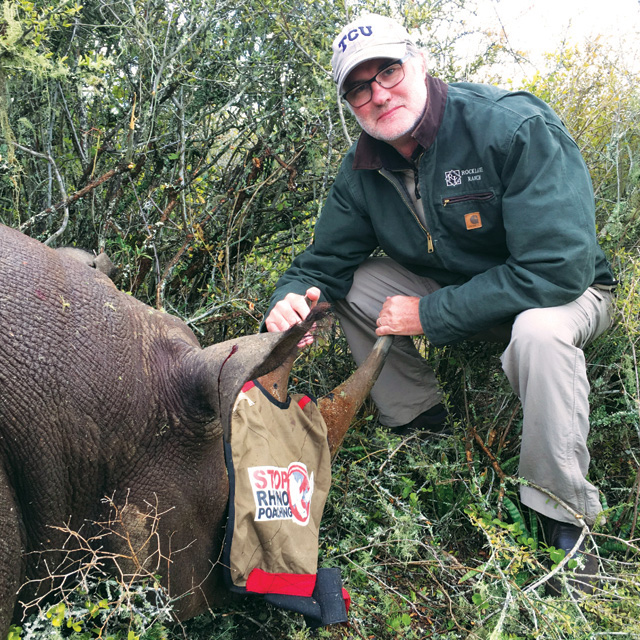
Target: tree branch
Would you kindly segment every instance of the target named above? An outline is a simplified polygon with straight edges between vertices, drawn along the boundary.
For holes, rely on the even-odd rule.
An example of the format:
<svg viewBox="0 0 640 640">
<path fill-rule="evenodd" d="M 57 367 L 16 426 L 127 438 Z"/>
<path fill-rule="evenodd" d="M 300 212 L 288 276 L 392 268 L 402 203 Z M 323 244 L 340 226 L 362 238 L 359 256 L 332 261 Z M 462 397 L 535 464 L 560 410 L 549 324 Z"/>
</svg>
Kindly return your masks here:
<svg viewBox="0 0 640 640">
<path fill-rule="evenodd" d="M 65 214 L 61 228 L 44 243 L 49 244 L 54 238 L 59 237 L 66 227 L 68 223 L 69 211 L 68 207 L 88 194 L 103 183 L 115 176 L 126 172 L 139 170 L 146 158 L 142 155 L 136 165 L 132 167 L 131 165 L 123 164 L 118 165 L 115 169 L 110 170 L 72 195 L 68 197 L 64 188 L 64 184 L 53 159 L 48 155 L 37 152 L 15 143 L 16 147 L 34 156 L 46 159 L 50 162 L 54 169 L 58 180 L 63 200 L 54 205 L 45 209 L 32 217 L 21 225 L 19 229 L 23 231 L 45 215 L 52 213 L 64 208 Z"/>
</svg>

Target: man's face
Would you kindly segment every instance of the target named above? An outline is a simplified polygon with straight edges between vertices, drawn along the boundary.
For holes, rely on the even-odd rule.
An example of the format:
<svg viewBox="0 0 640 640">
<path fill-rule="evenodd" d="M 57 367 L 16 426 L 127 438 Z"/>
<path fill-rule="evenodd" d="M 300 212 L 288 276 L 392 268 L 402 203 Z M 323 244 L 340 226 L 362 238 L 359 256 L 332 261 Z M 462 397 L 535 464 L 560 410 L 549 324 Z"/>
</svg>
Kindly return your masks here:
<svg viewBox="0 0 640 640">
<path fill-rule="evenodd" d="M 382 88 L 376 81 L 371 84 L 372 98 L 370 102 L 358 108 L 351 108 L 360 126 L 372 137 L 389 143 L 400 150 L 406 143 L 424 111 L 427 97 L 427 91 L 424 76 L 425 71 L 422 58 L 413 56 L 404 63 L 405 78 L 397 85 L 389 89 Z M 369 79 L 391 61 L 387 59 L 374 59 L 363 63 L 351 71 L 344 84 L 345 90 Z"/>
</svg>

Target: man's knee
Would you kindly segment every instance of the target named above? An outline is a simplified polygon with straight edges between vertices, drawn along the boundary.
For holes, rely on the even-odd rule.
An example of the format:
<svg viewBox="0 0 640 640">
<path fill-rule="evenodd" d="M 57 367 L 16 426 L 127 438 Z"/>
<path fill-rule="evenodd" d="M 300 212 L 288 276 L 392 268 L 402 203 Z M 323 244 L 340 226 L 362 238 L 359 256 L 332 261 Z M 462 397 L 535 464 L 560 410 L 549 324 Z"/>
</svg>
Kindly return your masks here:
<svg viewBox="0 0 640 640">
<path fill-rule="evenodd" d="M 421 297 L 430 294 L 440 288 L 439 284 L 431 278 L 416 275 L 390 258 L 385 256 L 368 258 L 355 271 L 351 288 L 345 299 L 347 304 L 356 305 L 363 298 L 374 300 L 374 306 L 380 308 L 387 297 L 396 295 Z"/>
<path fill-rule="evenodd" d="M 554 345 L 563 344 L 569 344 L 573 342 L 573 333 L 570 328 L 565 325 L 555 312 L 555 308 L 533 308 L 520 313 L 516 318 L 512 327 L 510 344 L 517 343 L 522 347 L 533 346 L 537 348 L 544 347 L 553 348 Z"/>
<path fill-rule="evenodd" d="M 354 273 L 352 285 L 347 295 L 345 296 L 344 303 L 348 305 L 357 304 L 362 297 L 370 297 L 369 294 L 372 289 L 375 288 L 375 277 L 376 269 L 375 265 L 371 264 L 371 258 L 362 263 Z"/>
</svg>

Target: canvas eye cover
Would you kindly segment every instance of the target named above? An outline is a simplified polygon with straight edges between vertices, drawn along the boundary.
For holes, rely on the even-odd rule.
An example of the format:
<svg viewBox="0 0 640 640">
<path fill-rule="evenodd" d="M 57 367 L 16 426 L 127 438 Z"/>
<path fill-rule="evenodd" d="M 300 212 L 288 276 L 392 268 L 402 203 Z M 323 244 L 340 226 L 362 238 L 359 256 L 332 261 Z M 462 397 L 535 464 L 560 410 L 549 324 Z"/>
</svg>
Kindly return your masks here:
<svg viewBox="0 0 640 640">
<path fill-rule="evenodd" d="M 230 521 L 227 528 L 233 528 L 228 558 L 231 580 L 236 587 L 246 587 L 250 573 L 255 569 L 273 574 L 316 574 L 319 527 L 331 480 L 330 458 L 326 426 L 315 402 L 307 396 L 294 396 L 282 404 L 265 391 L 257 381 L 246 383 L 237 399 L 233 413 L 230 445 L 227 449 L 232 459 Z"/>
</svg>

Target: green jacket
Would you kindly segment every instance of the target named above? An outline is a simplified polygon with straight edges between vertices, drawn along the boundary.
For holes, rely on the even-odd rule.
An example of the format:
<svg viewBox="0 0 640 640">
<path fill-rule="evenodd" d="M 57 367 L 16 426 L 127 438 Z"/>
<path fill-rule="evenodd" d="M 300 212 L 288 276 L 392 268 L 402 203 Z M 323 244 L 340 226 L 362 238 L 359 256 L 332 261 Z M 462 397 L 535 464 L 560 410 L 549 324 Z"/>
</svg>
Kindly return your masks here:
<svg viewBox="0 0 640 640">
<path fill-rule="evenodd" d="M 527 308 L 558 306 L 577 299 L 591 284 L 613 285 L 615 280 L 596 238 L 594 200 L 589 173 L 577 147 L 558 117 L 547 104 L 525 92 L 508 92 L 491 86 L 465 83 L 446 84 L 427 75 L 428 101 L 426 112 L 413 134 L 419 144 L 414 164 L 409 163 L 390 146 L 363 134 L 345 157 L 315 229 L 314 240 L 277 282 L 271 305 L 289 292 L 304 293 L 309 286 L 318 286 L 327 301 L 342 299 L 348 293 L 355 269 L 377 248 L 416 274 L 433 278 L 444 287 L 420 300 L 420 318 L 425 334 L 433 344 L 440 345 L 460 340 L 510 320 Z M 420 222 L 402 179 L 393 172 L 412 166 L 417 172 L 426 225 Z"/>
</svg>

